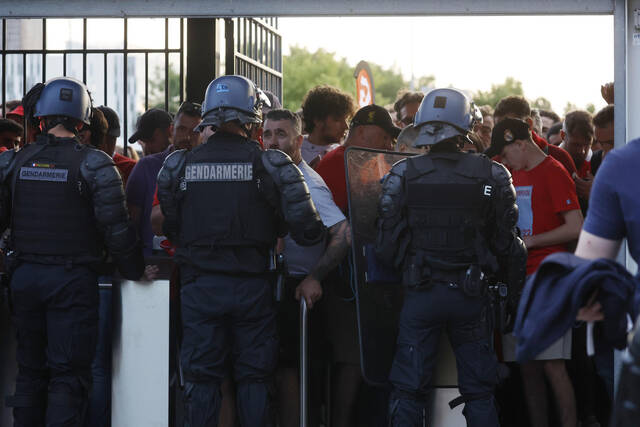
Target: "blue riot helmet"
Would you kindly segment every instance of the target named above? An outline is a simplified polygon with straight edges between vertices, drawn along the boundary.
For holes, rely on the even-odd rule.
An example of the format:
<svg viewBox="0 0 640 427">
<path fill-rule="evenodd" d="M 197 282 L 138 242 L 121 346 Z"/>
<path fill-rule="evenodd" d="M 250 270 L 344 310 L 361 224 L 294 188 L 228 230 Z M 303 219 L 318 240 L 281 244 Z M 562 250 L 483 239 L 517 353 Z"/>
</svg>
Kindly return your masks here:
<svg viewBox="0 0 640 427">
<path fill-rule="evenodd" d="M 472 130 L 475 123 L 482 122 L 482 116 L 479 110 L 471 100 L 461 91 L 451 88 L 435 89 L 426 94 L 415 116 L 414 126 L 419 130 L 419 134 L 414 143 L 414 147 L 422 147 L 435 144 L 457 136 L 467 137 L 468 133 Z"/>
<path fill-rule="evenodd" d="M 83 83 L 73 78 L 67 77 L 57 77 L 46 82 L 35 105 L 34 116 L 39 117 L 58 116 L 72 118 L 88 125 L 90 124 L 92 103 L 88 89 Z"/>
<path fill-rule="evenodd" d="M 270 106 L 269 100 L 266 96 L 251 80 L 239 75 L 220 76 L 211 82 L 207 88 L 202 106 L 202 116 L 203 120 L 197 128 L 202 129 L 208 126 L 217 127 L 224 123 L 238 120 L 241 124 L 262 123 L 261 112 L 262 105 Z"/>
</svg>

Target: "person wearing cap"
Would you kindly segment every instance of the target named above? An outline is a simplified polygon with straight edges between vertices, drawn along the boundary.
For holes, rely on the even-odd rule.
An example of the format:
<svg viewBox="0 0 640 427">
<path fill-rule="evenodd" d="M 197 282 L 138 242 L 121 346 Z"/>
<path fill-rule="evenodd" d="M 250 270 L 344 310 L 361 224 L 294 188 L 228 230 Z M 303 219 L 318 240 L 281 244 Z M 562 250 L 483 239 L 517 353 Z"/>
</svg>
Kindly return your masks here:
<svg viewBox="0 0 640 427">
<path fill-rule="evenodd" d="M 494 120 L 495 124 L 499 123 L 502 119 L 507 118 L 519 119 L 528 123 L 532 133 L 532 139 L 544 153 L 549 155 L 562 164 L 571 176 L 576 172 L 576 165 L 568 152 L 561 148 L 550 144 L 542 137 L 537 134 L 533 129 L 534 121 L 532 115 L 531 108 L 527 100 L 521 96 L 509 96 L 500 100 L 496 106 L 494 113 Z"/>
<path fill-rule="evenodd" d="M 6 118 L 12 120 L 17 123 L 21 125 L 23 124 L 24 118 L 24 110 L 22 106 L 23 105 L 17 105 L 15 108 L 7 112 Z"/>
<path fill-rule="evenodd" d="M 155 108 L 147 111 L 138 119 L 137 130 L 129 139 L 130 144 L 140 140 L 143 145 L 145 156 L 137 162 L 130 175 L 126 187 L 127 203 L 132 221 L 138 227 L 144 246 L 144 253 L 146 257 L 152 255 L 153 245 L 153 235 L 150 218 L 155 191 L 157 175 L 165 159 L 176 148 L 171 144 L 172 132 L 172 117 L 168 112 Z"/>
<path fill-rule="evenodd" d="M 22 126 L 14 121 L 9 119 L 0 118 L 0 152 L 16 149 L 19 145 L 24 132 L 24 130 Z"/>
<path fill-rule="evenodd" d="M 0 174 L 2 178 L 0 196 L 0 233 L 11 227 L 6 266 L 11 279 L 10 285 L 13 305 L 13 318 L 18 338 L 17 359 L 19 368 L 14 396 L 7 399 L 7 405 L 13 407 L 14 425 L 24 427 L 58 426 L 65 425 L 82 426 L 92 381 L 91 364 L 95 354 L 98 331 L 98 276 L 108 253 L 124 279 L 140 280 L 144 269 L 142 249 L 134 227 L 130 225 L 124 202 L 125 198 L 120 177 L 110 158 L 99 150 L 79 142 L 78 133 L 82 127 L 90 125 L 92 108 L 89 92 L 83 83 L 68 77 L 60 77 L 35 85 L 24 98 L 42 130 L 35 141 L 17 152 L 10 150 L 0 155 Z"/>
<path fill-rule="evenodd" d="M 561 163 L 543 151 L 533 139 L 529 123 L 519 119 L 505 118 L 493 128 L 491 145 L 485 154 L 491 157 L 499 155 L 502 162 L 512 170 L 518 205 L 518 227 L 528 251 L 527 264 L 527 275 L 533 274 L 544 259 L 552 253 L 566 251 L 569 244 L 578 238 L 583 220 L 573 180 Z M 576 407 L 574 391 L 565 366 L 565 360 L 571 358 L 571 330 L 537 357 L 534 361 L 523 364 L 521 370 L 529 413 L 533 425 L 544 425 L 548 422 L 546 385 L 544 378 L 548 379 L 555 396 L 562 425 L 576 425 Z M 503 348 L 505 360 L 515 360 L 515 340 L 512 335 L 504 335 Z"/>
<path fill-rule="evenodd" d="M 268 100 L 251 80 L 241 76 L 230 75 L 216 78 L 207 87 L 202 108 L 202 121 L 197 129 L 212 128 L 216 131 L 202 144 L 191 150 L 177 150 L 167 157 L 158 176 L 158 197 L 164 218 L 163 232 L 176 246 L 174 261 L 180 266 L 182 332 L 181 362 L 185 380 L 185 426 L 218 426 L 221 404 L 220 388 L 230 361 L 237 388 L 237 414 L 240 426 L 272 426 L 270 386 L 276 366 L 278 346 L 273 294 L 268 273 L 276 240 L 288 232 L 297 243 L 307 247 L 324 241 L 326 230 L 312 202 L 302 174 L 287 155 L 277 150 L 264 150 L 250 137 L 254 129 L 261 124 L 261 105 Z"/>
<path fill-rule="evenodd" d="M 334 378 L 332 382 L 332 425 L 348 425 L 353 418 L 358 389 L 361 382 L 360 363 L 355 303 L 348 301 L 335 288 L 348 289 L 348 279 L 334 270 L 327 279 L 333 286 L 326 286 L 327 326 L 327 335 L 333 350 L 332 355 Z M 346 216 L 348 215 L 348 204 L 344 156 L 346 148 L 353 146 L 385 150 L 391 150 L 401 130 L 393 124 L 390 114 L 383 107 L 376 105 L 368 105 L 357 111 L 350 123 L 347 137 L 344 144 L 328 152 L 317 164 L 316 170 L 331 191 L 335 203 Z"/>
<path fill-rule="evenodd" d="M 152 108 L 143 113 L 138 119 L 136 125 L 136 131 L 130 136 L 128 140 L 131 145 L 138 142 L 142 145 L 144 156 L 164 152 L 171 143 L 171 127 L 173 120 L 169 113 L 158 108 Z"/>
<path fill-rule="evenodd" d="M 456 357 L 460 396 L 449 403 L 452 408 L 464 403 L 463 413 L 469 426 L 499 426 L 493 393 L 498 380 L 497 360 L 490 345 L 492 339 L 487 310 L 488 278 L 508 284 L 507 304 L 510 313 L 515 314 L 518 293 L 524 283 L 526 251 L 516 231 L 517 212 L 514 189 L 506 168 L 482 155 L 463 152 L 462 148 L 474 126 L 481 118 L 480 112 L 464 93 L 455 89 L 435 89 L 426 94 L 416 114 L 414 125 L 419 131 L 414 147 L 431 147 L 428 154 L 408 158 L 395 164 L 384 180 L 379 205 L 376 251 L 379 260 L 401 271 L 404 289 L 404 304 L 401 311 L 396 351 L 389 378 L 393 387 L 389 404 L 390 426 L 419 426 L 426 424 L 428 397 L 432 384 L 440 334 L 445 329 Z"/>
<path fill-rule="evenodd" d="M 394 125 L 390 115 L 383 107 L 374 104 L 363 107 L 357 111 L 350 123 L 347 137 L 343 145 L 339 146 L 326 154 L 320 161 L 315 168 L 332 192 L 335 202 L 345 214 L 348 208 L 345 171 L 344 166 L 344 151 L 350 146 L 361 147 L 392 151 L 396 139 L 402 130 Z"/>
</svg>

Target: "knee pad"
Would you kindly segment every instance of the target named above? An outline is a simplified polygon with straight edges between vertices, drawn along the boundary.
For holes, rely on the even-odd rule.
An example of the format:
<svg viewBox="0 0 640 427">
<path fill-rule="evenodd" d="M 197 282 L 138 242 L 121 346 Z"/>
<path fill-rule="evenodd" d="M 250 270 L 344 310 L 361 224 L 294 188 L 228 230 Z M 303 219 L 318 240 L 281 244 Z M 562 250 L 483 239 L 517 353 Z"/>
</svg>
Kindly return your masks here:
<svg viewBox="0 0 640 427">
<path fill-rule="evenodd" d="M 425 400 L 419 400 L 403 398 L 398 398 L 397 395 L 392 395 L 389 402 L 389 424 L 393 427 L 397 427 L 427 425 L 427 413 Z"/>
<path fill-rule="evenodd" d="M 275 425 L 275 412 L 272 403 L 275 392 L 273 384 L 269 381 L 259 381 L 243 380 L 237 384 L 237 401 L 238 415 L 241 425 L 260 425 L 268 427 Z"/>
<path fill-rule="evenodd" d="M 218 424 L 222 396 L 221 398 L 220 384 L 216 382 L 203 382 L 199 383 L 193 382 L 186 382 L 184 395 L 185 413 L 184 415 L 185 421 L 184 427 L 216 425 Z"/>
</svg>

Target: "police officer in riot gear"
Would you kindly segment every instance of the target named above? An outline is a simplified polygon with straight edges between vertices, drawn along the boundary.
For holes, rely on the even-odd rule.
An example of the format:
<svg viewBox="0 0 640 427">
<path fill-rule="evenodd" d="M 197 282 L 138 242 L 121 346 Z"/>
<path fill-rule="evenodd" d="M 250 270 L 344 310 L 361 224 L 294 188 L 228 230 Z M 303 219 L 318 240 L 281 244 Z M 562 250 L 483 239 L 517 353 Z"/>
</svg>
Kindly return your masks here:
<svg viewBox="0 0 640 427">
<path fill-rule="evenodd" d="M 98 324 L 98 275 L 108 251 L 124 277 L 135 280 L 142 276 L 144 267 L 141 248 L 135 231 L 129 224 L 121 178 L 110 157 L 98 150 L 79 144 L 76 131 L 90 122 L 91 100 L 87 89 L 80 81 L 62 76 L 51 80 L 31 91 L 29 102 L 35 102 L 34 116 L 39 118 L 42 132 L 33 144 L 28 144 L 20 152 L 8 151 L 0 155 L 0 230 L 10 229 L 8 264 L 14 320 L 18 337 L 17 361 L 19 366 L 15 395 L 7 399 L 7 404 L 13 408 L 15 426 L 82 426 L 91 383 L 91 363 L 94 356 Z"/>
<path fill-rule="evenodd" d="M 393 264 L 401 271 L 405 294 L 400 320 L 396 352 L 390 375 L 393 390 L 390 401 L 390 418 L 392 426 L 423 426 L 426 422 L 426 398 L 431 386 L 439 336 L 442 330 L 446 330 L 457 360 L 460 397 L 451 402 L 451 407 L 465 403 L 463 412 L 469 426 L 498 426 L 498 421 L 493 394 L 498 379 L 496 358 L 490 346 L 491 328 L 487 306 L 487 278 L 492 276 L 509 284 L 510 312 L 515 313 L 519 291 L 525 279 L 526 250 L 516 231 L 517 211 L 514 189 L 509 172 L 501 165 L 482 155 L 465 153 L 460 150 L 474 125 L 481 117 L 477 109 L 462 92 L 454 89 L 435 89 L 426 95 L 416 115 L 415 126 L 420 131 L 414 147 L 430 146 L 429 154 L 404 159 L 394 165 L 384 182 L 379 207 L 377 254 L 381 260 Z"/>
<path fill-rule="evenodd" d="M 190 151 L 178 150 L 167 158 L 158 176 L 158 196 L 165 219 L 163 226 L 165 234 L 177 245 L 175 260 L 180 264 L 183 338 L 181 356 L 186 385 L 185 396 L 185 426 L 217 426 L 220 407 L 220 385 L 226 372 L 226 359 L 231 356 L 237 389 L 237 405 L 240 424 L 245 427 L 272 425 L 270 402 L 271 387 L 270 380 L 276 367 L 277 347 L 276 327 L 271 288 L 266 274 L 270 268 L 271 250 L 277 240 L 288 232 L 300 245 L 310 245 L 323 241 L 325 229 L 316 211 L 301 173 L 286 154 L 277 150 L 262 151 L 258 143 L 249 139 L 254 127 L 261 124 L 262 92 L 249 80 L 240 76 L 222 76 L 211 82 L 206 91 L 200 128 L 212 127 L 215 132 L 207 141 Z"/>
</svg>

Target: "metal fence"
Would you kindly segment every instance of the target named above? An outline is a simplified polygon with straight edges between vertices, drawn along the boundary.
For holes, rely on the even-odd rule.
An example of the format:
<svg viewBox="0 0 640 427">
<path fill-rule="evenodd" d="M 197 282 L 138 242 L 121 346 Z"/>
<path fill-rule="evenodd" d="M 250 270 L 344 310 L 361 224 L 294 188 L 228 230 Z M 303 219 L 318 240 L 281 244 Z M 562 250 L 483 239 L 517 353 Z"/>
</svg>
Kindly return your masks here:
<svg viewBox="0 0 640 427">
<path fill-rule="evenodd" d="M 252 80 L 261 88 L 272 92 L 282 100 L 282 38 L 277 29 L 278 23 L 278 18 L 273 17 L 269 18 L 230 18 L 225 20 L 225 37 L 227 42 L 226 59 L 226 74 L 240 74 Z"/>
<path fill-rule="evenodd" d="M 174 113 L 184 97 L 184 18 L 164 18 L 146 19 L 142 18 L 80 19 L 39 19 L 21 20 L 4 18 L 2 22 L 2 48 L 0 52 L 2 80 L 2 106 L 10 99 L 20 99 L 34 84 L 60 75 L 75 77 L 87 84 L 96 105 L 105 104 L 117 111 L 121 119 L 122 141 L 126 149 L 127 140 L 138 114 L 152 106 L 158 106 Z M 147 40 L 138 28 L 146 24 L 154 34 Z M 131 37 L 131 25 L 136 25 L 137 37 Z M 58 33 L 68 25 L 67 37 Z M 157 66 L 150 71 L 150 63 Z M 3 116 L 8 112 L 3 107 Z"/>
<path fill-rule="evenodd" d="M 174 114 L 185 97 L 186 77 L 189 71 L 196 73 L 200 70 L 187 70 L 186 57 L 186 18 L 126 18 L 24 19 L 2 18 L 0 64 L 2 107 L 8 100 L 19 99 L 35 84 L 59 76 L 71 76 L 83 81 L 91 92 L 95 105 L 108 105 L 119 114 L 121 121 L 121 143 L 126 151 L 128 136 L 133 132 L 138 115 L 152 107 L 160 107 Z M 224 42 L 224 68 L 215 67 L 220 73 L 245 75 L 260 87 L 282 97 L 282 39 L 277 30 L 278 18 L 229 18 L 224 20 L 225 25 Z M 3 107 L 3 117 L 9 111 Z"/>
</svg>

